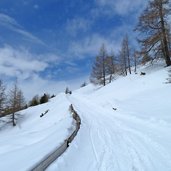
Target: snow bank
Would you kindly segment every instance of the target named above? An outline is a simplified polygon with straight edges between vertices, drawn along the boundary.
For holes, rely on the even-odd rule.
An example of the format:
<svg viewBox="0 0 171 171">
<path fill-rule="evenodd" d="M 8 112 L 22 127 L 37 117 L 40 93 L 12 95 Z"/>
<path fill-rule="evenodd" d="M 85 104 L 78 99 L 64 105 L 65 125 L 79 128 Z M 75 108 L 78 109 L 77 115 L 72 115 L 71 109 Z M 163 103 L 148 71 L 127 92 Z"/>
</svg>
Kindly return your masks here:
<svg viewBox="0 0 171 171">
<path fill-rule="evenodd" d="M 85 87 L 74 92 L 69 99 L 80 115 L 82 120 L 82 126 L 77 136 L 66 153 L 62 156 L 47 169 L 49 171 L 53 171 L 57 170 L 64 171 L 126 171 L 171 171 L 171 96 L 171 85 L 165 83 L 168 76 L 167 72 L 168 68 L 164 68 L 160 65 L 157 67 L 153 66 L 151 70 L 150 67 L 139 68 L 138 75 L 133 74 L 129 76 L 120 78 L 114 81 L 110 84 L 104 87 L 95 87 L 91 85 Z M 140 76 L 140 71 L 143 70 L 147 74 L 144 76 Z M 116 107 L 116 111 L 112 109 Z"/>
<path fill-rule="evenodd" d="M 21 171 L 29 169 L 31 166 L 41 160 L 44 156 L 48 154 L 56 148 L 70 135 L 74 128 L 73 121 L 68 109 L 70 104 L 63 93 L 50 100 L 50 102 L 23 110 L 20 114 L 20 120 L 19 118 L 16 128 L 9 125 L 0 130 L 0 170 L 9 171 L 13 170 L 14 171 Z M 50 110 L 47 114 L 42 117 L 39 116 L 47 110 Z"/>
</svg>

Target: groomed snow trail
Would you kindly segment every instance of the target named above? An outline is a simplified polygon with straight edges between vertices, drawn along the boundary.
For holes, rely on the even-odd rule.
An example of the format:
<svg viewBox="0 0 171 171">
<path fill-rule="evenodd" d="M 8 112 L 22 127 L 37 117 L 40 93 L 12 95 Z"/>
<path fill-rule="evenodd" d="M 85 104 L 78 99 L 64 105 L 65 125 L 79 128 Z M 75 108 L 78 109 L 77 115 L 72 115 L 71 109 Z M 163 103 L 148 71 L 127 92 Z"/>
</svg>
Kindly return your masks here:
<svg viewBox="0 0 171 171">
<path fill-rule="evenodd" d="M 57 170 L 64 171 L 140 171 L 171 171 L 171 117 L 168 111 L 170 107 L 171 101 L 167 91 L 171 92 L 171 88 L 157 80 L 152 84 L 161 83 L 153 89 L 151 88 L 146 88 L 139 92 L 134 96 L 129 95 L 126 99 L 120 99 L 116 92 L 114 97 L 110 96 L 112 89 L 114 92 L 116 85 L 110 85 L 106 90 L 98 90 L 100 95 L 91 93 L 89 94 L 80 91 L 74 92 L 72 96 L 68 97 L 68 99 L 80 116 L 82 121 L 81 128 L 73 143 L 71 143 L 66 153 L 47 169 L 49 171 Z M 146 76 L 148 79 L 141 80 L 143 83 L 150 82 L 151 77 Z M 127 85 L 132 84 L 132 80 L 127 80 Z M 117 106 L 117 110 L 115 111 L 111 108 Z M 121 92 L 125 93 L 129 90 L 126 89 Z M 160 106 L 156 106 L 160 100 Z M 131 93 L 128 91 L 127 95 Z M 166 97 L 164 100 L 162 96 Z"/>
</svg>

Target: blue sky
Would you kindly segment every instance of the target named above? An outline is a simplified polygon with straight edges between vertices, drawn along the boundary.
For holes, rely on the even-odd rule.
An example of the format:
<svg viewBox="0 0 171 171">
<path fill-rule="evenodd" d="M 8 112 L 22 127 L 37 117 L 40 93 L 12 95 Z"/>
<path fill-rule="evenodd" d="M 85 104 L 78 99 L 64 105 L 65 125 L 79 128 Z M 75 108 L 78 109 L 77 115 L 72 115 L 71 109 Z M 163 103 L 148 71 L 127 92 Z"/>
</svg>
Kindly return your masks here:
<svg viewBox="0 0 171 171">
<path fill-rule="evenodd" d="M 132 31 L 137 23 L 137 19 L 146 4 L 147 0 L 64 0 L 1 0 L 0 3 L 0 77 L 6 81 L 7 85 L 13 83 L 10 81 L 17 77 L 22 88 L 28 98 L 36 94 L 45 92 L 56 93 L 64 90 L 67 85 L 73 89 L 78 87 L 82 82 L 87 81 L 90 71 L 92 63 L 102 43 L 104 43 L 109 51 L 113 50 L 116 54 L 120 47 L 120 43 L 124 35 L 128 33 L 131 44 L 135 46 L 135 33 Z"/>
</svg>

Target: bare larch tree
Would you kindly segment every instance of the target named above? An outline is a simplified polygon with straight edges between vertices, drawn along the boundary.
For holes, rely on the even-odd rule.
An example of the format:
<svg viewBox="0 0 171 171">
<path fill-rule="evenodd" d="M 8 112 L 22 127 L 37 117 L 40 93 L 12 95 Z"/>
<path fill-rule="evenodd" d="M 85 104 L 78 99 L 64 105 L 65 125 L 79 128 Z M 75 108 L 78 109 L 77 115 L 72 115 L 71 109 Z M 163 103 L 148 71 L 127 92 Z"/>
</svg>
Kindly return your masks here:
<svg viewBox="0 0 171 171">
<path fill-rule="evenodd" d="M 120 62 L 122 73 L 125 75 L 127 75 L 128 71 L 127 73 L 127 68 L 129 72 L 131 75 L 131 70 L 130 55 L 130 51 L 128 39 L 128 38 L 127 34 L 123 39 L 122 41 L 120 55 L 119 54 L 120 58 Z"/>
<path fill-rule="evenodd" d="M 104 43 L 100 49 L 99 54 L 98 56 L 97 56 L 93 65 L 91 74 L 90 78 L 90 82 L 94 83 L 95 84 L 102 84 L 104 87 L 106 84 L 106 63 L 107 53 Z"/>
<path fill-rule="evenodd" d="M 113 78 L 113 76 L 115 72 L 115 59 L 114 52 L 110 52 L 112 53 L 106 57 L 106 72 L 108 76 L 109 74 L 109 82 L 110 84 Z"/>
<path fill-rule="evenodd" d="M 135 30 L 140 32 L 141 33 L 142 33 L 140 38 L 138 40 L 141 46 L 141 54 L 145 56 L 145 57 L 150 56 L 154 59 L 157 57 L 163 57 L 165 60 L 167 66 L 171 65 L 170 55 L 169 50 L 169 27 L 168 23 L 167 18 L 170 12 L 169 4 L 169 0 L 150 0 L 146 8 L 143 12 L 139 18 L 139 22 Z"/>
<path fill-rule="evenodd" d="M 133 54 L 134 60 L 134 73 L 138 72 L 137 71 L 137 64 L 138 52 L 134 50 Z"/>
<path fill-rule="evenodd" d="M 0 80 L 0 117 L 2 115 L 4 111 L 4 107 L 6 100 L 5 90 L 5 86 L 2 80 Z"/>
<path fill-rule="evenodd" d="M 14 84 L 13 88 L 10 90 L 9 95 L 9 105 L 10 111 L 12 115 L 12 123 L 14 127 L 16 124 L 15 120 L 16 120 L 15 116 L 16 112 L 22 109 L 23 109 L 23 108 L 25 104 L 24 97 L 22 92 L 18 87 L 17 80 Z"/>
<path fill-rule="evenodd" d="M 130 75 L 131 73 L 131 69 L 130 56 L 130 51 L 129 42 L 127 34 L 124 39 L 125 43 L 126 52 L 126 56 L 128 64 L 128 67 L 127 65 Z"/>
</svg>

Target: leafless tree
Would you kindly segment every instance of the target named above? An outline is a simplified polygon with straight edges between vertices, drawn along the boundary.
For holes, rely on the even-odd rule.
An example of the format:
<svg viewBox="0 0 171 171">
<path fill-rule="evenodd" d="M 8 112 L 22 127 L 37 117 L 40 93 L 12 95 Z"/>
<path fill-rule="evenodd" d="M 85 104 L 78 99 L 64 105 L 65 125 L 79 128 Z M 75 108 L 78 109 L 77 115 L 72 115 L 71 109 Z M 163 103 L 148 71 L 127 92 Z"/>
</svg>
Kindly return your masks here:
<svg viewBox="0 0 171 171">
<path fill-rule="evenodd" d="M 115 59 L 114 52 L 110 52 L 112 53 L 106 57 L 106 72 L 108 76 L 109 74 L 109 82 L 110 84 L 113 78 L 113 76 L 115 72 L 115 60 L 114 62 Z"/>
<path fill-rule="evenodd" d="M 95 84 L 102 84 L 104 87 L 106 84 L 106 63 L 107 53 L 104 43 L 100 49 L 99 54 L 96 58 L 92 68 L 91 76 L 90 77 L 90 81 Z"/>
<path fill-rule="evenodd" d="M 24 95 L 21 89 L 19 89 L 17 93 L 18 107 L 17 105 L 18 110 L 20 110 L 24 108 L 26 104 L 25 101 Z"/>
<path fill-rule="evenodd" d="M 124 37 L 122 41 L 120 54 L 119 57 L 120 55 L 120 60 L 121 70 L 123 74 L 123 75 L 127 75 L 127 68 L 130 68 L 128 66 L 130 65 L 129 54 L 128 41 L 127 37 Z M 129 65 L 128 63 L 129 61 Z"/>
<path fill-rule="evenodd" d="M 22 92 L 18 87 L 17 80 L 14 84 L 12 89 L 10 90 L 9 95 L 9 105 L 10 111 L 12 115 L 12 123 L 14 127 L 16 124 L 15 120 L 16 120 L 15 116 L 16 112 L 22 109 L 23 109 L 24 105 L 25 105 L 23 93 Z"/>
<path fill-rule="evenodd" d="M 139 18 L 139 22 L 135 30 L 140 32 L 142 34 L 140 38 L 138 40 L 141 45 L 141 54 L 147 57 L 152 56 L 153 56 L 153 59 L 160 56 L 164 57 L 167 66 L 171 65 L 171 63 L 169 51 L 169 43 L 168 38 L 169 32 L 167 18 L 170 12 L 169 4 L 169 0 L 150 0 L 146 8 L 143 12 Z"/>
<path fill-rule="evenodd" d="M 0 80 L 0 116 L 3 114 L 5 102 L 6 102 L 5 88 L 5 86 L 2 80 Z"/>
<path fill-rule="evenodd" d="M 124 41 L 126 52 L 126 57 L 128 66 L 127 67 L 130 74 L 131 74 L 131 65 L 130 54 L 130 50 L 129 43 L 128 36 L 126 35 L 123 41 Z"/>
<path fill-rule="evenodd" d="M 137 64 L 138 52 L 134 50 L 133 54 L 134 58 L 134 71 L 136 74 L 137 70 Z"/>
</svg>

